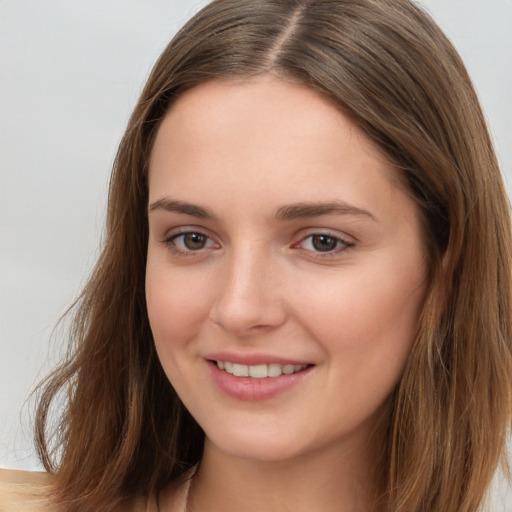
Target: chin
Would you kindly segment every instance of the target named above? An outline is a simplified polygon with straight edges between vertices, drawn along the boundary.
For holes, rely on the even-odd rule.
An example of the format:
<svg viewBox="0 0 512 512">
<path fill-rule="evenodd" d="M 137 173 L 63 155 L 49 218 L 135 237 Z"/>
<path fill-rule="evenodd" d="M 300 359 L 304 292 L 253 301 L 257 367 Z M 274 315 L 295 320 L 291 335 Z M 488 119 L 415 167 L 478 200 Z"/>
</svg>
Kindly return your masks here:
<svg viewBox="0 0 512 512">
<path fill-rule="evenodd" d="M 296 458 L 302 454 L 302 450 L 289 446 L 283 446 L 282 441 L 278 443 L 274 442 L 264 442 L 232 440 L 222 444 L 215 443 L 217 449 L 220 450 L 228 456 L 232 458 L 268 463 L 289 461 Z"/>
<path fill-rule="evenodd" d="M 206 431 L 206 443 L 211 443 L 215 449 L 221 451 L 227 456 L 242 459 L 263 462 L 281 462 L 295 458 L 303 453 L 308 451 L 308 447 L 302 436 L 290 433 L 288 428 L 277 432 L 271 429 L 258 429 L 244 428 L 230 429 L 223 426 L 210 434 Z"/>
</svg>

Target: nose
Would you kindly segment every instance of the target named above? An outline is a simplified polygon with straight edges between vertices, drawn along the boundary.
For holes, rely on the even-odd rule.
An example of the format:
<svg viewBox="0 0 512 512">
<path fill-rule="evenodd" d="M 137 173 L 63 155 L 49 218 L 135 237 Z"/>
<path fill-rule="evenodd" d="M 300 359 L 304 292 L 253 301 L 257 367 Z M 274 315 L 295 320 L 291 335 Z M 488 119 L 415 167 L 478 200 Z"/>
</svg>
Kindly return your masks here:
<svg viewBox="0 0 512 512">
<path fill-rule="evenodd" d="M 270 256 L 266 257 L 250 248 L 231 254 L 224 263 L 219 275 L 219 286 L 210 314 L 211 320 L 225 330 L 238 337 L 246 337 L 267 330 L 271 330 L 283 324 L 286 319 L 286 311 L 281 276 L 278 265 Z"/>
</svg>

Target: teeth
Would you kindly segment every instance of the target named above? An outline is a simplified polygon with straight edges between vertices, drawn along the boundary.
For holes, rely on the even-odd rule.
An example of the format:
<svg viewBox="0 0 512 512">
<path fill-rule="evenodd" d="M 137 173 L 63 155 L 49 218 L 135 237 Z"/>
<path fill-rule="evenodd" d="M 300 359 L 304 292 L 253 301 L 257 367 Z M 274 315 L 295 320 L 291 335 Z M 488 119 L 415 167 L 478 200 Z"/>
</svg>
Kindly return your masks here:
<svg viewBox="0 0 512 512">
<path fill-rule="evenodd" d="M 267 373 L 268 377 L 277 377 L 281 375 L 282 373 L 282 366 L 278 364 L 269 364 L 268 367 Z"/>
<path fill-rule="evenodd" d="M 245 365 L 237 364 L 233 364 L 233 375 L 234 375 L 238 377 L 248 377 L 249 375 L 249 366 Z"/>
<path fill-rule="evenodd" d="M 274 363 L 266 365 L 267 364 L 253 365 L 245 365 L 223 361 L 215 361 L 218 368 L 237 377 L 249 377 L 259 379 L 270 377 L 278 377 L 282 375 L 289 375 L 300 371 L 306 368 L 308 365 L 291 365 L 293 364 L 282 365 Z"/>
<path fill-rule="evenodd" d="M 293 373 L 294 371 L 294 365 L 285 365 L 282 370 L 284 374 L 288 375 Z"/>
<path fill-rule="evenodd" d="M 266 378 L 268 374 L 268 372 L 267 365 L 263 364 L 261 365 L 249 366 L 248 369 L 249 376 L 255 378 Z"/>
</svg>

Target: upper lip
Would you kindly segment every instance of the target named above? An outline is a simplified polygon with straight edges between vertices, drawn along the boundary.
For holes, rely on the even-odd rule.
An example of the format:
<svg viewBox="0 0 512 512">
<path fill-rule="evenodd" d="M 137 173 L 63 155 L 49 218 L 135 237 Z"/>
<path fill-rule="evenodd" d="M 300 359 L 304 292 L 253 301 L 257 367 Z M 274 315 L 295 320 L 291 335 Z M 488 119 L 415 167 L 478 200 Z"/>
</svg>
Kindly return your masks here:
<svg viewBox="0 0 512 512">
<path fill-rule="evenodd" d="M 296 365 L 300 365 L 311 364 L 307 361 L 282 357 L 276 355 L 256 353 L 246 354 L 230 352 L 218 352 L 216 353 L 212 353 L 205 356 L 206 359 L 214 361 L 227 361 L 232 363 L 245 365 L 249 366 L 265 364 Z"/>
</svg>

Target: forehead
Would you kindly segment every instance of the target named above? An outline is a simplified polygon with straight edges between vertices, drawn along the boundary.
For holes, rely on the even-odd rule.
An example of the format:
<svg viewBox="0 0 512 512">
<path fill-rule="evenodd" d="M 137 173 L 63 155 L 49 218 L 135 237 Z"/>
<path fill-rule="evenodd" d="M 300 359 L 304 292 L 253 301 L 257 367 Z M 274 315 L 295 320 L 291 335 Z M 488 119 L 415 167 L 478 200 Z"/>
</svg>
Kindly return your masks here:
<svg viewBox="0 0 512 512">
<path fill-rule="evenodd" d="M 282 202 L 343 200 L 366 203 L 363 208 L 372 203 L 393 201 L 392 197 L 397 193 L 397 172 L 382 153 L 342 111 L 327 97 L 308 87 L 290 83 L 268 76 L 242 81 L 211 80 L 184 92 L 170 108 L 160 126 L 151 155 L 149 179 L 151 200 L 157 200 L 164 195 L 175 195 L 177 191 L 188 200 L 214 193 L 225 198 L 232 204 L 236 194 L 243 193 L 246 199 L 257 200 L 262 207 L 273 200 Z"/>
<path fill-rule="evenodd" d="M 237 80 L 211 80 L 191 88 L 180 95 L 167 112 L 158 130 L 157 140 L 166 139 L 167 150 L 174 149 L 180 154 L 189 151 L 199 156 L 210 149 L 215 149 L 219 156 L 225 141 L 233 153 L 243 154 L 250 146 L 264 148 L 267 154 L 273 151 L 272 156 L 298 149 L 319 150 L 332 150 L 333 142 L 340 151 L 350 152 L 351 148 L 365 153 L 384 167 L 389 169 L 389 178 L 394 179 L 397 175 L 385 154 L 352 122 L 330 98 L 309 87 L 284 81 L 268 74 L 251 79 Z M 158 143 L 153 146 L 150 169 L 155 166 L 156 155 L 162 147 Z M 180 142 L 173 145 L 171 138 Z"/>
</svg>

